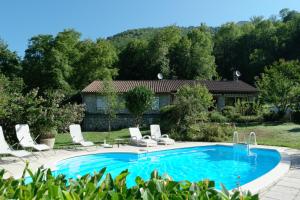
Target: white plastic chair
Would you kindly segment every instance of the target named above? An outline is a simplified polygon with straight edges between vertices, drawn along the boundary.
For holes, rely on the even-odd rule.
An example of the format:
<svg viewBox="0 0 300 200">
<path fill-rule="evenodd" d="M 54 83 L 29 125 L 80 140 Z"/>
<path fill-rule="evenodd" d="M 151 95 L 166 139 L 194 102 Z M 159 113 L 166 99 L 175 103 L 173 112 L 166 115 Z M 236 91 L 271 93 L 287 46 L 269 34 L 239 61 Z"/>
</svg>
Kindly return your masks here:
<svg viewBox="0 0 300 200">
<path fill-rule="evenodd" d="M 85 141 L 82 135 L 81 128 L 79 124 L 73 124 L 69 126 L 70 132 L 70 134 L 72 138 L 73 143 L 75 144 L 79 144 L 85 147 L 94 146 L 96 145 L 93 142 L 89 141 Z"/>
<path fill-rule="evenodd" d="M 19 158 L 26 157 L 32 155 L 30 152 L 23 150 L 13 150 L 6 141 L 4 135 L 2 127 L 0 125 L 0 154 L 6 155 L 8 154 Z"/>
<path fill-rule="evenodd" d="M 160 126 L 156 124 L 152 124 L 154 125 L 150 125 L 151 137 L 160 144 L 168 145 L 175 144 L 175 140 L 170 138 L 169 137 L 167 134 L 163 134 L 163 136 L 161 133 Z"/>
<path fill-rule="evenodd" d="M 135 127 L 131 128 L 129 128 L 130 136 L 131 136 L 131 140 L 134 144 L 142 146 L 152 147 L 153 146 L 157 146 L 157 142 L 151 139 L 152 138 L 148 135 L 142 136 L 141 132 L 140 132 L 139 128 Z"/>
<path fill-rule="evenodd" d="M 44 144 L 37 144 L 35 140 L 33 140 L 31 136 L 30 131 L 28 124 L 18 124 L 15 126 L 17 137 L 21 146 L 24 148 L 30 148 L 34 149 L 38 151 L 50 150 L 50 147 Z"/>
</svg>

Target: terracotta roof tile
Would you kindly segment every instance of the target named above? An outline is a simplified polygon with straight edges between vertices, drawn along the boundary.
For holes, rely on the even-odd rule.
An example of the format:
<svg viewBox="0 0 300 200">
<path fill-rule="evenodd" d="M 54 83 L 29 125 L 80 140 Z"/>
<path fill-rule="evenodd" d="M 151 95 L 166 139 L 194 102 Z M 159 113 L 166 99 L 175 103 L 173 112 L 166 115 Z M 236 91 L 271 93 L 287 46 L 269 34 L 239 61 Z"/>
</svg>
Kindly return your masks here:
<svg viewBox="0 0 300 200">
<path fill-rule="evenodd" d="M 113 85 L 117 92 L 122 93 L 126 92 L 138 86 L 145 86 L 152 90 L 153 92 L 158 93 L 166 93 L 175 92 L 184 85 L 190 85 L 201 84 L 206 86 L 211 93 L 257 93 L 258 91 L 256 88 L 240 80 L 236 81 L 213 81 L 205 80 L 207 81 L 187 80 L 130 80 L 126 81 L 116 80 L 118 81 L 113 81 Z M 94 81 L 81 91 L 84 93 L 92 93 L 101 92 L 103 87 L 103 81 Z"/>
</svg>

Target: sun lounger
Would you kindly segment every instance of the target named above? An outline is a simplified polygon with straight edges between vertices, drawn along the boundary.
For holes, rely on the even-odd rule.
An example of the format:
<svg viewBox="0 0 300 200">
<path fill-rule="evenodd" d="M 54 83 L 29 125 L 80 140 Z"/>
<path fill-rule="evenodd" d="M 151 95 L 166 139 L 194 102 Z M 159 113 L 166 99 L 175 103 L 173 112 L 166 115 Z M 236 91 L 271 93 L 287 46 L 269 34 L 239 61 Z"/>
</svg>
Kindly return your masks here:
<svg viewBox="0 0 300 200">
<path fill-rule="evenodd" d="M 23 150 L 13 150 L 6 141 L 4 136 L 2 127 L 0 125 L 0 154 L 5 155 L 11 155 L 19 158 L 26 157 L 32 155 L 30 152 Z"/>
<path fill-rule="evenodd" d="M 139 129 L 140 128 L 135 127 L 133 128 L 129 128 L 129 130 L 131 138 L 132 143 L 136 144 L 135 145 L 151 147 L 152 146 L 157 146 L 157 142 L 151 139 L 151 137 L 149 135 L 143 136 L 142 135 Z"/>
<path fill-rule="evenodd" d="M 29 126 L 26 124 L 18 124 L 15 126 L 17 137 L 21 146 L 24 148 L 30 148 L 34 149 L 38 151 L 50 150 L 51 148 L 48 146 L 44 144 L 37 144 L 35 140 L 32 139 L 30 132 Z"/>
<path fill-rule="evenodd" d="M 82 134 L 80 125 L 78 124 L 73 124 L 69 126 L 70 132 L 70 134 L 72 138 L 73 143 L 75 144 L 79 144 L 85 147 L 94 146 L 96 145 L 93 142 L 89 141 L 85 141 Z"/>
<path fill-rule="evenodd" d="M 161 133 L 160 126 L 155 124 L 150 126 L 151 135 L 152 139 L 153 139 L 159 143 L 157 144 L 161 144 L 168 145 L 175 144 L 175 140 L 170 138 L 169 137 L 167 134 L 163 134 L 163 136 Z"/>
</svg>

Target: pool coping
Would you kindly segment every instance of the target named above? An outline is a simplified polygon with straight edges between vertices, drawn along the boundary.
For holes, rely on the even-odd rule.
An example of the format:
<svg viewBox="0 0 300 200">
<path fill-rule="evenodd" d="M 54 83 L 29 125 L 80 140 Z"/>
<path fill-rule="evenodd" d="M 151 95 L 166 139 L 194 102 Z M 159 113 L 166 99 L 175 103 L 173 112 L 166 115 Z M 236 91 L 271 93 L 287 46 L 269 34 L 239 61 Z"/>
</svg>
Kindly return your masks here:
<svg viewBox="0 0 300 200">
<path fill-rule="evenodd" d="M 274 184 L 282 177 L 289 172 L 291 164 L 291 160 L 289 155 L 285 151 L 289 148 L 258 145 L 251 145 L 250 148 L 269 149 L 278 151 L 281 157 L 280 161 L 275 167 L 265 174 L 257 178 L 252 181 L 230 191 L 233 191 L 238 189 L 242 191 L 249 191 L 253 194 L 259 193 L 264 191 Z M 185 146 L 175 146 L 169 145 L 162 148 L 155 148 L 149 147 L 145 149 L 141 147 L 135 151 L 131 150 L 115 149 L 116 148 L 110 149 L 101 149 L 102 151 L 81 152 L 77 154 L 64 156 L 60 158 L 52 160 L 42 165 L 46 168 L 50 168 L 52 170 L 56 170 L 56 166 L 58 162 L 68 159 L 81 156 L 88 155 L 96 154 L 115 153 L 123 153 L 142 154 L 148 152 L 154 152 L 167 150 L 187 148 L 195 147 L 200 146 L 211 146 L 215 145 L 232 146 L 232 143 L 195 143 L 197 144 L 192 144 Z"/>
</svg>

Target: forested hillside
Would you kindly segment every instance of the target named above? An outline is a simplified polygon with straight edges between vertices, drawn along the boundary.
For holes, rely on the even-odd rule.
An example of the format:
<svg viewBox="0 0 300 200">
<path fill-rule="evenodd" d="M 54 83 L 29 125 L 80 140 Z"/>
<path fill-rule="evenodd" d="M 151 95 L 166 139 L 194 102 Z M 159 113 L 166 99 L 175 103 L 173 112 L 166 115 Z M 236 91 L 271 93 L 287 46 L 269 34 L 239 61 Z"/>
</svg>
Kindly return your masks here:
<svg viewBox="0 0 300 200">
<path fill-rule="evenodd" d="M 41 91 L 49 89 L 62 89 L 68 94 L 78 92 L 93 80 L 109 77 L 116 79 L 156 79 L 157 73 L 163 73 L 165 79 L 171 78 L 175 76 L 181 79 L 232 79 L 233 70 L 239 70 L 242 74 L 241 79 L 251 84 L 255 84 L 255 78 L 260 76 L 266 67 L 281 59 L 288 60 L 295 60 L 300 59 L 300 12 L 283 9 L 277 18 L 273 17 L 266 19 L 259 17 L 252 17 L 248 22 L 236 23 L 226 23 L 219 27 L 212 28 L 202 24 L 197 27 L 183 27 L 171 26 L 159 28 L 148 28 L 129 30 L 104 39 L 99 39 L 95 41 L 82 39 L 81 34 L 75 30 L 71 29 L 64 30 L 56 35 L 38 35 L 31 37 L 23 59 L 21 58 L 5 44 L 5 37 L 0 43 L 0 70 L 1 74 L 11 79 L 22 78 L 28 89 L 37 88 Z"/>
</svg>

